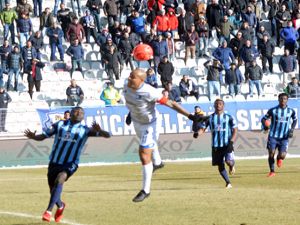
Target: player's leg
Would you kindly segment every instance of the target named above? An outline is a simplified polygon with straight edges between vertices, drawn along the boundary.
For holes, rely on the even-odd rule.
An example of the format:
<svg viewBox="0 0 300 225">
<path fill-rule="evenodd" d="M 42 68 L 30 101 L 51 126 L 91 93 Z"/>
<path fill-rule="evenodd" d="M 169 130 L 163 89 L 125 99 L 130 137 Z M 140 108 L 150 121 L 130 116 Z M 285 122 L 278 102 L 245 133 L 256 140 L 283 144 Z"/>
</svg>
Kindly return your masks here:
<svg viewBox="0 0 300 225">
<path fill-rule="evenodd" d="M 153 165 L 153 173 L 156 170 L 164 167 L 164 163 L 162 162 L 160 154 L 158 148 L 157 142 L 159 137 L 159 133 L 157 123 L 157 121 L 156 120 L 153 124 L 153 140 L 155 140 L 155 145 L 153 147 L 152 157 Z"/>
<path fill-rule="evenodd" d="M 230 152 L 232 153 L 226 153 L 225 157 L 225 161 L 226 163 L 229 167 L 229 174 L 232 175 L 235 173 L 235 163 L 234 156 L 234 152 Z"/>
<path fill-rule="evenodd" d="M 282 139 L 284 140 L 280 140 L 280 142 L 278 146 L 277 164 L 278 167 L 280 168 L 282 165 L 282 163 L 286 156 L 288 147 L 288 139 Z"/>
<path fill-rule="evenodd" d="M 270 170 L 269 175 L 268 173 L 268 177 L 272 177 L 275 176 L 275 168 L 274 170 L 275 159 L 274 159 L 276 147 L 277 143 L 276 144 L 276 139 L 272 138 L 271 139 L 269 136 L 267 145 L 268 153 L 268 162 Z"/>
<path fill-rule="evenodd" d="M 220 148 L 213 148 L 212 151 L 212 165 L 215 166 L 217 165 L 218 167 L 219 172 L 222 177 L 226 183 L 226 188 L 230 188 L 232 187 L 230 181 L 229 177 L 225 168 L 224 160 L 223 160 L 225 156 L 225 151 L 221 151 L 223 150 Z"/>
</svg>

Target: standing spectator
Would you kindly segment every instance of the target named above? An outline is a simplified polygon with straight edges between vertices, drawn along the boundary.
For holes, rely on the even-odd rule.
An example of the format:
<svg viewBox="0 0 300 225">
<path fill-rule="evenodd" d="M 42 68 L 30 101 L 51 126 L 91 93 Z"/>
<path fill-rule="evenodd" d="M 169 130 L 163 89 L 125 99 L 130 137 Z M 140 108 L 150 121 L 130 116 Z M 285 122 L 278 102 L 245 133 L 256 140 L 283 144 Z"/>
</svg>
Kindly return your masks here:
<svg viewBox="0 0 300 225">
<path fill-rule="evenodd" d="M 175 13 L 175 10 L 173 8 L 169 8 L 167 16 L 168 16 L 169 24 L 169 31 L 171 32 L 173 39 L 174 37 L 174 36 L 178 29 L 178 19 Z"/>
<path fill-rule="evenodd" d="M 81 0 L 71 0 L 71 5 L 73 13 L 80 17 L 81 17 Z M 78 14 L 76 14 L 75 1 L 77 5 L 77 10 Z"/>
<path fill-rule="evenodd" d="M 67 103 L 71 106 L 79 106 L 83 101 L 84 97 L 84 93 L 81 88 L 81 87 L 76 84 L 76 80 L 75 79 L 71 79 L 71 83 L 69 87 L 66 90 L 67 99 Z"/>
<path fill-rule="evenodd" d="M 7 111 L 8 103 L 10 103 L 12 100 L 8 93 L 5 91 L 3 83 L 0 83 L 0 132 L 7 132 L 6 128 L 5 127 Z"/>
<path fill-rule="evenodd" d="M 250 4 L 249 6 L 248 4 L 247 9 L 245 13 L 242 13 L 242 20 L 246 22 L 248 22 L 249 26 L 255 31 L 255 29 L 257 25 L 257 18 L 255 13 L 254 13 L 252 8 Z"/>
<path fill-rule="evenodd" d="M 263 40 L 259 47 L 262 60 L 263 72 L 264 73 L 268 72 L 267 71 L 267 69 L 266 64 L 268 60 L 269 68 L 270 73 L 273 73 L 273 55 L 275 50 L 275 46 L 271 40 L 269 40 L 268 35 L 264 35 L 263 38 Z"/>
<path fill-rule="evenodd" d="M 192 6 L 191 10 L 195 15 L 195 22 L 198 22 L 199 21 L 201 17 L 205 17 L 206 11 L 206 1 L 202 0 L 196 0 L 194 4 Z"/>
<path fill-rule="evenodd" d="M 196 31 L 198 32 L 199 38 L 199 51 L 198 56 L 200 57 L 207 56 L 208 38 L 209 28 L 204 16 L 200 16 L 198 23 L 196 23 Z"/>
<path fill-rule="evenodd" d="M 134 3 L 134 0 L 120 0 L 118 1 L 119 15 L 119 20 L 121 23 L 125 23 L 127 19 L 127 18 L 131 12 L 132 7 Z"/>
<path fill-rule="evenodd" d="M 250 66 L 246 68 L 245 75 L 246 82 L 250 81 L 249 82 L 249 93 L 251 97 L 253 94 L 253 90 L 254 84 L 256 88 L 258 93 L 258 96 L 261 96 L 262 92 L 262 88 L 261 81 L 263 76 L 263 72 L 259 65 L 257 65 L 256 60 L 253 60 Z"/>
<path fill-rule="evenodd" d="M 145 28 L 146 22 L 144 16 L 135 10 L 132 11 L 133 15 L 133 18 L 132 16 L 131 22 L 130 24 L 133 32 L 139 35 L 142 39 L 143 40 L 145 40 L 146 31 Z"/>
<path fill-rule="evenodd" d="M 7 62 L 9 54 L 12 50 L 11 45 L 10 47 L 9 42 L 8 40 L 4 40 L 3 44 L 0 48 L 1 62 L 1 64 L 2 72 L 6 74 L 8 73 L 8 67 Z"/>
<path fill-rule="evenodd" d="M 235 58 L 240 58 L 240 55 L 239 54 L 244 44 L 244 40 L 242 36 L 242 33 L 239 31 L 238 31 L 235 37 L 230 40 L 229 46 L 232 50 L 233 54 Z"/>
<path fill-rule="evenodd" d="M 279 4 L 277 4 L 277 0 L 269 0 L 268 3 L 269 7 L 268 20 L 270 21 L 271 25 L 271 33 L 272 37 L 276 36 L 277 28 L 276 30 L 277 23 L 276 16 L 279 9 Z"/>
<path fill-rule="evenodd" d="M 158 37 L 151 42 L 151 45 L 153 49 L 154 55 L 154 69 L 156 73 L 157 71 L 157 69 L 158 65 L 164 56 L 167 56 L 168 52 L 168 47 L 166 41 L 164 40 L 163 39 L 162 35 L 158 35 Z"/>
<path fill-rule="evenodd" d="M 156 29 L 157 33 L 157 35 L 165 35 L 166 32 L 168 32 L 170 28 L 169 19 L 167 15 L 165 15 L 165 10 L 161 10 L 153 22 L 152 26 Z"/>
<path fill-rule="evenodd" d="M 33 93 L 33 89 L 35 86 L 36 92 L 40 92 L 42 77 L 42 69 L 44 68 L 45 64 L 39 61 L 39 60 L 35 58 L 33 59 L 32 60 L 31 69 L 27 76 L 28 86 L 28 91 L 31 98 L 32 98 Z"/>
<path fill-rule="evenodd" d="M 185 36 L 185 44 L 186 48 L 185 57 L 185 64 L 187 64 L 187 61 L 190 56 L 192 58 L 190 59 L 195 59 L 196 51 L 196 45 L 198 41 L 198 37 L 199 39 L 197 32 L 195 30 L 195 26 L 196 25 L 192 24 L 190 30 L 189 29 Z"/>
<path fill-rule="evenodd" d="M 287 86 L 284 90 L 287 95 L 288 93 L 289 98 L 300 98 L 300 84 L 297 78 L 295 77 L 293 77 L 291 82 L 289 82 Z"/>
<path fill-rule="evenodd" d="M 97 42 L 97 32 L 95 26 L 94 17 L 91 15 L 89 10 L 86 10 L 85 13 L 85 17 L 84 15 L 82 19 L 83 21 L 83 27 L 85 31 L 86 39 L 86 43 L 90 43 L 90 36 L 92 35 L 94 39 L 95 42 Z"/>
<path fill-rule="evenodd" d="M 239 69 L 239 68 L 236 67 L 236 63 L 231 63 L 231 65 L 230 69 L 226 71 L 225 76 L 225 82 L 228 86 L 229 84 L 229 93 L 232 97 L 233 96 L 237 95 L 241 93 L 240 88 L 241 83 L 245 80 L 244 79 Z"/>
<path fill-rule="evenodd" d="M 172 82 L 172 76 L 174 73 L 174 68 L 173 64 L 169 61 L 167 56 L 164 56 L 161 62 L 159 63 L 158 68 L 158 73 L 159 73 L 161 77 L 161 81 L 163 88 L 166 88 L 167 84 L 167 83 Z"/>
<path fill-rule="evenodd" d="M 23 48 L 27 40 L 28 40 L 32 33 L 32 23 L 30 18 L 23 12 L 22 14 L 21 12 L 21 19 L 20 17 L 17 21 L 17 32 L 20 39 L 20 47 Z"/>
<path fill-rule="evenodd" d="M 35 49 L 32 45 L 31 41 L 28 40 L 26 43 L 26 45 L 21 51 L 23 62 L 23 72 L 29 74 L 31 70 L 32 60 L 33 59 L 37 58 L 37 54 Z"/>
<path fill-rule="evenodd" d="M 290 55 L 290 53 L 289 49 L 285 49 L 284 51 L 284 55 L 280 57 L 279 63 L 279 68 L 282 73 L 283 71 L 283 83 L 285 86 L 288 81 L 288 79 L 291 79 L 291 77 L 295 77 L 295 73 L 297 65 L 296 58 L 295 59 L 294 55 Z"/>
<path fill-rule="evenodd" d="M 281 29 L 287 27 L 287 23 L 290 19 L 291 21 L 291 15 L 289 11 L 287 10 L 286 9 L 286 5 L 282 4 L 284 5 L 281 5 L 280 9 L 276 14 L 276 32 L 277 42 L 277 46 L 280 46 L 280 33 Z"/>
<path fill-rule="evenodd" d="M 288 21 L 288 26 L 283 28 L 280 33 L 280 37 L 284 40 L 284 47 L 287 49 L 289 49 L 291 55 L 293 55 L 296 47 L 298 38 L 299 38 L 299 34 L 297 30 L 293 27 L 292 21 Z"/>
<path fill-rule="evenodd" d="M 51 61 L 56 61 L 55 52 L 56 52 L 56 48 L 58 49 L 60 56 L 60 60 L 63 61 L 64 61 L 64 50 L 62 44 L 63 32 L 61 28 L 59 28 L 57 23 L 54 23 L 47 31 L 47 35 L 49 38 L 49 42 L 51 50 L 50 62 Z"/>
<path fill-rule="evenodd" d="M 37 59 L 41 60 L 41 49 L 42 49 L 44 45 L 43 38 L 44 40 L 44 36 L 42 36 L 42 34 L 40 30 L 38 31 L 37 31 L 32 35 L 31 36 L 29 39 L 31 41 L 32 45 L 36 50 L 37 55 Z"/>
<path fill-rule="evenodd" d="M 169 32 L 167 32 L 166 43 L 167 41 L 168 53 L 168 58 L 170 61 L 174 61 L 175 57 L 175 45 L 173 37 L 172 39 L 172 34 Z"/>
<path fill-rule="evenodd" d="M 109 52 L 106 52 L 103 56 L 103 60 L 105 64 L 105 70 L 111 82 L 112 83 L 114 84 L 115 82 L 113 76 L 115 76 L 115 79 L 118 80 L 120 79 L 120 66 L 123 64 L 122 59 L 119 53 L 115 47 L 116 46 L 112 46 L 109 48 Z"/>
<path fill-rule="evenodd" d="M 117 1 L 115 0 L 106 0 L 103 6 L 104 15 L 107 16 L 108 22 L 109 27 L 112 27 L 114 25 L 114 21 L 116 21 L 118 20 L 119 10 L 117 5 Z"/>
<path fill-rule="evenodd" d="M 217 59 L 214 59 L 212 65 L 210 60 L 204 63 L 205 68 L 206 66 L 207 72 L 208 90 L 208 95 L 210 102 L 212 99 L 213 95 L 220 96 L 221 92 L 220 91 L 220 87 L 222 79 L 222 75 L 221 73 L 224 68 L 223 67 Z"/>
<path fill-rule="evenodd" d="M 245 65 L 245 70 L 250 66 L 252 61 L 253 61 L 259 56 L 259 52 L 258 51 L 252 44 L 250 40 L 246 40 L 245 44 L 242 48 L 240 52 L 240 58 Z"/>
<path fill-rule="evenodd" d="M 52 12 L 51 14 L 50 8 L 46 7 L 48 8 L 45 8 L 45 11 L 43 11 L 40 17 L 40 31 L 42 31 L 43 37 L 45 37 L 46 31 L 48 28 L 52 26 L 54 22 L 54 18 Z"/>
<path fill-rule="evenodd" d="M 10 89 L 11 83 L 13 75 L 14 75 L 14 82 L 15 80 L 14 87 L 14 91 L 18 91 L 18 81 L 21 69 L 22 69 L 23 65 L 22 57 L 20 53 L 19 47 L 16 45 L 11 53 L 9 54 L 8 59 L 8 67 L 9 71 L 8 73 L 7 88 L 8 92 Z"/>
<path fill-rule="evenodd" d="M 104 101 L 105 102 L 105 106 L 112 106 L 116 105 L 120 102 L 121 98 L 121 97 L 118 90 L 114 87 L 113 83 L 109 82 L 106 83 L 106 87 L 103 91 L 100 96 L 100 99 Z"/>
<path fill-rule="evenodd" d="M 4 11 L 1 10 L 0 17 L 1 22 L 4 28 L 4 39 L 8 41 L 8 37 L 10 31 L 12 44 L 15 44 L 15 30 L 14 21 L 16 21 L 18 17 L 16 12 L 15 10 L 11 8 L 9 3 L 6 3 L 6 7 L 2 10 Z"/>
<path fill-rule="evenodd" d="M 41 16 L 42 12 L 43 6 L 42 7 L 43 0 L 33 0 L 34 8 L 33 6 L 34 17 L 38 17 Z"/>
<path fill-rule="evenodd" d="M 33 12 L 32 5 L 28 3 L 27 4 L 27 0 L 21 0 L 21 2 L 17 4 L 16 11 L 17 12 L 19 17 L 20 17 L 23 12 L 28 18 L 29 16 L 29 14 Z"/>
<path fill-rule="evenodd" d="M 228 16 L 226 15 L 224 15 L 222 20 L 220 21 L 219 26 L 216 26 L 217 34 L 218 34 L 219 42 L 222 43 L 224 39 L 225 40 L 228 42 L 230 41 L 230 35 L 234 28 L 233 24 L 228 20 Z"/>
<path fill-rule="evenodd" d="M 122 57 L 122 61 L 126 64 L 128 65 L 129 64 L 132 71 L 134 68 L 134 66 L 132 60 L 132 52 L 135 46 L 129 39 L 129 34 L 126 32 L 125 32 L 119 43 L 118 48 Z"/>
<path fill-rule="evenodd" d="M 239 31 L 240 32 L 242 33 L 242 36 L 244 40 L 251 40 L 253 43 L 255 38 L 254 30 L 250 27 L 248 22 L 243 22 Z"/>
<path fill-rule="evenodd" d="M 271 38 L 268 31 L 266 30 L 264 26 L 261 25 L 259 28 L 259 29 L 256 34 L 257 40 L 258 51 L 259 50 L 260 50 L 259 48 L 261 44 L 263 41 L 263 36 L 266 35 L 267 35 L 269 39 Z"/>
<path fill-rule="evenodd" d="M 180 94 L 183 98 L 187 99 L 188 96 L 194 96 L 196 99 L 197 101 L 199 98 L 199 92 L 195 83 L 190 79 L 188 75 L 183 75 L 183 76 L 179 84 Z"/>
<path fill-rule="evenodd" d="M 55 0 L 53 12 L 54 16 L 56 17 L 60 16 L 58 14 L 58 6 L 60 2 L 60 6 L 62 9 L 62 3 L 64 5 L 63 8 L 64 10 L 65 6 L 65 0 Z"/>
<path fill-rule="evenodd" d="M 84 30 L 77 17 L 75 17 L 72 19 L 72 23 L 69 24 L 68 29 L 66 35 L 68 41 L 72 42 L 77 39 L 79 42 L 80 43 L 81 43 L 85 36 L 85 34 Z"/>
<path fill-rule="evenodd" d="M 168 95 L 169 99 L 176 102 L 181 103 L 180 92 L 178 89 L 178 87 L 174 86 L 173 86 L 172 82 L 168 82 L 165 88 L 166 91 L 168 91 Z"/>
<path fill-rule="evenodd" d="M 68 27 L 71 22 L 71 18 L 70 13 L 71 13 L 69 8 L 66 8 L 64 3 L 61 3 L 60 6 L 60 10 L 58 10 L 57 15 L 57 19 L 61 26 L 62 30 L 63 31 L 65 40 L 67 40 L 67 33 Z M 59 0 L 54 0 L 57 1 Z"/>
<path fill-rule="evenodd" d="M 218 60 L 220 61 L 220 62 L 223 66 L 225 70 L 229 70 L 230 68 L 230 63 L 235 61 L 235 58 L 230 47 L 229 49 L 227 46 L 227 42 L 228 41 L 224 40 L 221 47 L 216 48 L 212 55 Z"/>
<path fill-rule="evenodd" d="M 178 17 L 178 33 L 180 40 L 180 41 L 184 41 L 184 37 L 187 31 L 187 20 L 186 22 L 187 18 L 186 11 L 183 9 L 181 9 L 180 14 Z"/>
<path fill-rule="evenodd" d="M 86 4 L 86 5 L 90 11 L 91 15 L 93 15 L 96 22 L 97 32 L 99 33 L 101 32 L 101 28 L 100 13 L 100 8 L 102 7 L 102 3 L 101 0 L 88 0 Z"/>
<path fill-rule="evenodd" d="M 212 0 L 210 4 L 207 7 L 206 12 L 206 16 L 209 27 L 209 38 L 213 37 L 211 32 L 213 29 L 214 28 L 219 26 L 222 18 L 223 10 L 221 6 L 219 5 L 217 0 Z"/>
<path fill-rule="evenodd" d="M 71 55 L 72 66 L 70 75 L 72 79 L 73 72 L 76 70 L 74 69 L 76 69 L 82 73 L 82 64 L 84 57 L 84 51 L 81 44 L 79 44 L 79 40 L 77 39 L 75 39 L 69 47 L 66 52 L 70 57 Z"/>
<path fill-rule="evenodd" d="M 146 73 L 147 73 L 147 78 L 146 76 L 145 83 L 146 83 L 150 85 L 155 88 L 158 88 L 157 77 L 153 69 L 151 68 L 149 68 Z"/>
</svg>

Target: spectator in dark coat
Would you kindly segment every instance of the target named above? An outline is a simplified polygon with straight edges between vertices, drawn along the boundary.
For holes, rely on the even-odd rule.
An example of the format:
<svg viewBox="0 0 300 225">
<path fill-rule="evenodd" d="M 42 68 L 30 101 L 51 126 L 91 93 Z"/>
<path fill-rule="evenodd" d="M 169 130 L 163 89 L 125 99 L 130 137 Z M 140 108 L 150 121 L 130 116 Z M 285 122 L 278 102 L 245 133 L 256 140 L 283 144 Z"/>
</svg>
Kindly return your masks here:
<svg viewBox="0 0 300 225">
<path fill-rule="evenodd" d="M 2 72 L 6 74 L 8 73 L 8 68 L 7 61 L 9 54 L 12 50 L 8 40 L 4 40 L 3 44 L 0 48 L 1 62 L 1 64 Z"/>
<path fill-rule="evenodd" d="M 214 59 L 211 65 L 211 60 L 206 61 L 208 62 L 203 63 L 207 70 L 207 74 L 208 90 L 208 95 L 210 102 L 212 99 L 213 95 L 220 96 L 221 94 L 220 89 L 221 83 L 223 79 L 222 77 L 222 73 L 221 73 L 224 68 L 220 62 L 216 59 Z"/>
<path fill-rule="evenodd" d="M 36 59 L 37 58 L 37 54 L 35 49 L 32 45 L 31 41 L 28 40 L 26 43 L 26 46 L 22 48 L 22 53 L 21 51 L 23 62 L 23 72 L 28 74 L 31 71 L 32 59 Z"/>
<path fill-rule="evenodd" d="M 169 93 L 169 99 L 176 102 L 181 103 L 180 92 L 178 88 L 179 87 L 173 86 L 172 82 L 168 82 L 165 88 L 165 91 L 166 89 Z"/>
<path fill-rule="evenodd" d="M 212 36 L 212 32 L 211 34 L 212 29 L 220 25 L 220 22 L 222 18 L 223 11 L 222 7 L 218 4 L 217 0 L 213 0 L 210 2 L 212 3 L 208 5 L 206 11 L 206 16 L 209 27 L 209 35 L 210 39 Z"/>
<path fill-rule="evenodd" d="M 44 44 L 43 40 L 44 36 L 43 38 L 41 31 L 37 31 L 28 39 L 31 41 L 32 45 L 36 50 L 37 55 L 37 59 L 41 60 L 41 49 L 42 49 Z"/>
<path fill-rule="evenodd" d="M 129 64 L 132 71 L 134 68 L 132 58 L 132 52 L 135 46 L 129 39 L 129 34 L 126 32 L 125 32 L 119 43 L 118 48 L 121 55 L 124 63 Z"/>
<path fill-rule="evenodd" d="M 90 11 L 90 13 L 94 16 L 96 24 L 98 34 L 99 33 L 101 32 L 101 27 L 100 14 L 100 10 L 102 7 L 102 1 L 100 0 L 88 0 L 86 4 L 86 5 Z"/>
<path fill-rule="evenodd" d="M 254 30 L 255 30 L 257 23 L 257 19 L 256 14 L 252 11 L 252 7 L 249 5 L 248 4 L 247 9 L 245 13 L 242 13 L 242 20 L 246 22 L 248 22 L 249 26 Z"/>
<path fill-rule="evenodd" d="M 20 53 L 19 47 L 16 45 L 11 53 L 9 54 L 8 59 L 8 65 L 9 73 L 8 71 L 7 89 L 9 92 L 12 78 L 13 74 L 14 76 L 14 81 L 15 79 L 14 87 L 14 91 L 18 91 L 18 81 L 20 73 L 21 70 L 23 66 L 22 57 Z"/>
<path fill-rule="evenodd" d="M 280 71 L 283 72 L 283 84 L 287 85 L 288 79 L 290 79 L 293 77 L 295 77 L 295 73 L 297 65 L 296 59 L 294 55 L 290 55 L 289 49 L 285 49 L 284 51 L 284 55 L 280 57 L 279 63 L 278 63 Z"/>
<path fill-rule="evenodd" d="M 190 59 L 195 59 L 196 51 L 196 44 L 197 44 L 199 39 L 198 34 L 195 29 L 195 25 L 193 24 L 192 23 L 191 27 L 185 35 L 185 39 L 184 37 L 185 43 L 185 50 L 186 48 L 185 57 L 185 64 L 187 64 L 187 61 L 190 56 L 192 58 Z"/>
<path fill-rule="evenodd" d="M 112 83 L 114 84 L 115 82 L 114 77 L 115 75 L 115 79 L 118 80 L 120 79 L 120 71 L 123 69 L 119 67 L 121 67 L 122 63 L 123 65 L 122 58 L 117 50 L 114 46 L 110 46 L 109 52 L 106 52 L 103 56 L 103 60 L 105 64 L 105 70 L 111 82 Z"/>
<path fill-rule="evenodd" d="M 200 99 L 199 98 L 199 92 L 195 83 L 190 79 L 189 79 L 188 75 L 183 75 L 183 76 L 179 84 L 180 93 L 182 97 L 186 99 L 189 96 L 195 96 L 196 100 Z"/>
<path fill-rule="evenodd" d="M 241 93 L 240 88 L 241 83 L 245 80 L 244 79 L 239 69 L 239 68 L 236 67 L 236 63 L 231 63 L 231 65 L 230 69 L 226 71 L 225 76 L 225 82 L 228 86 L 229 84 L 229 94 L 232 96 L 237 95 Z"/>
<path fill-rule="evenodd" d="M 7 132 L 7 130 L 5 128 L 6 119 L 8 103 L 10 103 L 12 100 L 8 93 L 5 91 L 3 83 L 4 82 L 0 83 L 0 132 Z"/>
<path fill-rule="evenodd" d="M 166 88 L 167 84 L 167 83 L 172 82 L 172 76 L 174 72 L 174 68 L 173 64 L 169 61 L 167 56 L 164 56 L 161 62 L 159 63 L 158 68 L 158 73 L 160 74 L 161 78 L 161 82 L 163 87 Z"/>
<path fill-rule="evenodd" d="M 29 14 L 33 12 L 32 5 L 27 2 L 27 0 L 22 0 L 18 2 L 17 5 L 16 10 L 18 14 L 19 18 L 20 17 L 22 13 L 26 13 L 24 14 L 29 17 Z"/>
<path fill-rule="evenodd" d="M 246 82 L 250 81 L 249 82 L 249 94 L 252 95 L 253 95 L 253 90 L 254 86 L 256 87 L 258 94 L 259 97 L 262 93 L 262 88 L 261 81 L 263 76 L 263 72 L 259 65 L 257 65 L 256 60 L 253 60 L 250 66 L 246 68 L 245 75 Z"/>
<path fill-rule="evenodd" d="M 67 33 L 68 27 L 71 22 L 71 12 L 69 8 L 66 8 L 64 3 L 61 3 L 60 6 L 60 10 L 58 10 L 57 15 L 57 19 L 60 24 L 63 31 L 65 40 L 67 39 Z M 55 0 L 57 1 L 59 0 Z"/>
<path fill-rule="evenodd" d="M 32 23 L 29 17 L 24 13 L 22 13 L 20 18 L 17 21 L 17 32 L 20 39 L 20 47 L 22 48 L 25 44 L 27 40 L 28 40 L 32 33 Z"/>
<path fill-rule="evenodd" d="M 236 35 L 236 37 L 235 37 L 230 40 L 229 46 L 232 50 L 233 54 L 234 54 L 235 58 L 239 58 L 240 56 L 239 54 L 244 44 L 244 40 L 242 36 L 242 34 L 239 30 Z"/>
<path fill-rule="evenodd" d="M 81 87 L 77 85 L 75 79 L 71 79 L 71 83 L 69 87 L 66 90 L 67 100 L 67 104 L 73 106 L 80 106 L 84 98 L 84 93 L 81 88 Z"/>
<path fill-rule="evenodd" d="M 42 31 L 43 37 L 45 36 L 46 32 L 47 29 L 52 26 L 54 22 L 54 18 L 52 12 L 51 14 L 50 8 L 46 7 L 44 11 L 40 17 L 40 30 Z"/>
<path fill-rule="evenodd" d="M 103 10 L 106 17 L 107 15 L 108 23 L 109 27 L 112 27 L 114 23 L 114 21 L 116 21 L 118 20 L 119 10 L 116 0 L 106 0 L 103 6 Z"/>
<path fill-rule="evenodd" d="M 243 61 L 245 65 L 245 69 L 250 66 L 251 62 L 255 60 L 259 55 L 259 53 L 257 49 L 252 44 L 250 40 L 246 40 L 245 44 L 242 48 L 240 52 L 240 57 L 242 61 Z"/>
<path fill-rule="evenodd" d="M 162 59 L 163 57 L 168 55 L 168 49 L 167 42 L 164 40 L 163 39 L 162 35 L 159 35 L 158 38 L 157 38 L 151 42 L 151 45 L 153 49 L 154 55 L 154 69 L 156 73 L 157 71 L 157 69 L 158 65 Z"/>
<path fill-rule="evenodd" d="M 295 77 L 293 77 L 291 83 L 290 81 L 284 91 L 289 95 L 289 98 L 300 98 L 300 84 L 297 78 Z"/>
<path fill-rule="evenodd" d="M 56 61 L 55 52 L 56 54 L 56 48 L 58 49 L 60 56 L 60 60 L 63 61 L 64 61 L 64 50 L 62 44 L 63 32 L 61 28 L 59 28 L 57 23 L 54 23 L 52 27 L 50 27 L 47 31 L 47 35 L 49 38 L 49 42 L 51 50 L 51 51 L 50 61 Z"/>
<path fill-rule="evenodd" d="M 264 35 L 263 37 L 263 41 L 260 44 L 259 48 L 262 60 L 263 72 L 266 73 L 267 71 L 267 69 L 266 64 L 268 60 L 269 68 L 270 73 L 273 73 L 273 55 L 275 50 L 275 46 L 273 42 L 270 40 L 268 35 Z"/>
<path fill-rule="evenodd" d="M 66 52 L 70 57 L 71 55 L 72 66 L 70 75 L 72 79 L 72 75 L 75 70 L 76 69 L 82 73 L 82 65 L 84 57 L 84 51 L 81 44 L 79 44 L 79 40 L 77 39 L 75 39 L 71 45 L 67 50 Z"/>
<path fill-rule="evenodd" d="M 31 69 L 28 74 L 27 78 L 28 84 L 28 91 L 31 98 L 32 98 L 33 90 L 34 86 L 36 88 L 36 92 L 40 92 L 41 85 L 42 75 L 42 70 L 45 65 L 45 64 L 39 61 L 39 60 L 35 58 L 33 59 L 32 60 Z"/>
</svg>

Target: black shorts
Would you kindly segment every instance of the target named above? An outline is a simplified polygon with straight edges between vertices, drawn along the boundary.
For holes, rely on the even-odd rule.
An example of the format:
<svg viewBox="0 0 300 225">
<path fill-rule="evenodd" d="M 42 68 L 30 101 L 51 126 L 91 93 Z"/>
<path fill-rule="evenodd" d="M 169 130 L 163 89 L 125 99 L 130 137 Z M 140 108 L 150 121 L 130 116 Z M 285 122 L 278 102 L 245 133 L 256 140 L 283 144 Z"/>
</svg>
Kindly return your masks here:
<svg viewBox="0 0 300 225">
<path fill-rule="evenodd" d="M 47 173 L 48 180 L 48 184 L 51 189 L 55 184 L 56 179 L 59 173 L 64 172 L 68 173 L 67 174 L 67 179 L 73 175 L 76 171 L 78 167 L 78 165 L 74 163 L 70 163 L 64 164 L 63 165 L 59 164 L 50 163 L 48 167 L 48 175 Z"/>
<path fill-rule="evenodd" d="M 230 161 L 234 160 L 234 153 L 227 150 L 227 146 L 223 147 L 215 148 L 212 148 L 212 165 L 214 166 L 219 165 L 223 163 L 224 163 L 224 157 L 226 161 Z"/>
</svg>

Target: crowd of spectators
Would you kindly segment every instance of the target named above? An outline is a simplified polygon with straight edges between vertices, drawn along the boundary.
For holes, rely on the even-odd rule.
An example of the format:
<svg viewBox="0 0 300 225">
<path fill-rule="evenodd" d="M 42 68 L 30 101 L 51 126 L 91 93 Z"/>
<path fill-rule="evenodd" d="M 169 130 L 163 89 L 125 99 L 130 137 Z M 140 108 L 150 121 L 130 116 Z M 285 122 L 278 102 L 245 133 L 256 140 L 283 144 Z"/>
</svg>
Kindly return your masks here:
<svg viewBox="0 0 300 225">
<path fill-rule="evenodd" d="M 50 61 L 64 61 L 66 53 L 71 57 L 70 79 L 75 71 L 80 71 L 84 77 L 83 64 L 85 57 L 83 43 L 89 43 L 93 42 L 100 47 L 101 58 L 100 62 L 108 76 L 110 83 L 100 96 L 107 105 L 114 105 L 119 99 L 111 101 L 113 89 L 109 89 L 121 78 L 125 66 L 135 69 L 132 54 L 134 47 L 140 43 L 145 43 L 151 46 L 154 52 L 153 59 L 149 61 L 151 67 L 147 72 L 147 78 L 146 82 L 156 88 L 162 87 L 167 92 L 169 97 L 179 102 L 193 95 L 198 101 L 200 95 L 197 82 L 189 78 L 188 74 L 179 74 L 183 77 L 179 83 L 173 83 L 177 67 L 176 61 L 180 56 L 176 55 L 176 43 L 180 42 L 185 49 L 184 62 L 188 67 L 190 60 L 205 58 L 205 74 L 207 82 L 207 94 L 210 100 L 215 96 L 221 96 L 221 86 L 226 85 L 228 94 L 233 96 L 241 94 L 241 86 L 244 82 L 249 83 L 249 94 L 253 95 L 255 86 L 259 96 L 263 94 L 262 78 L 274 73 L 274 53 L 276 47 L 284 47 L 284 54 L 280 56 L 278 64 L 281 74 L 282 84 L 292 96 L 296 96 L 293 91 L 298 84 L 299 74 L 296 70 L 300 63 L 299 33 L 300 23 L 300 3 L 293 0 L 188 0 L 121 0 L 87 0 L 84 5 L 82 0 L 63 1 L 55 0 L 52 8 L 43 6 L 43 0 L 36 0 L 32 3 L 25 0 L 17 0 L 16 8 L 7 0 L 0 7 L 0 20 L 3 26 L 4 41 L 0 48 L 1 62 L 1 82 L 3 82 L 3 74 L 8 74 L 6 86 L 7 91 L 18 91 L 18 81 L 20 75 L 27 74 L 28 88 L 31 98 L 34 85 L 37 91 L 41 90 L 42 69 L 45 65 L 41 58 L 41 52 L 44 46 L 44 37 L 48 36 L 51 52 L 49 56 Z M 76 82 L 72 80 L 67 92 L 69 104 L 80 104 L 82 100 L 83 92 L 78 93 Z M 39 17 L 39 29 L 35 31 L 32 21 L 33 17 Z M 211 47 L 215 39 L 220 44 L 215 48 Z M 75 100 L 69 97 L 77 93 L 80 97 Z M 67 43 L 67 49 L 63 49 L 63 43 Z M 59 59 L 56 58 L 56 48 L 59 53 Z M 67 7 L 71 2 L 71 9 Z M 158 81 L 160 77 L 161 86 Z"/>
</svg>

